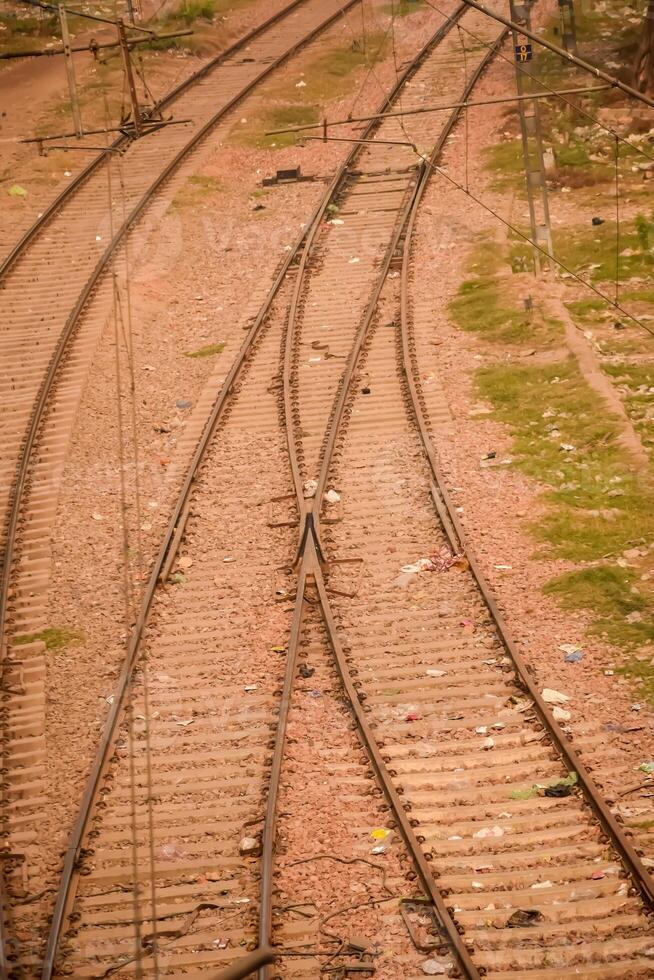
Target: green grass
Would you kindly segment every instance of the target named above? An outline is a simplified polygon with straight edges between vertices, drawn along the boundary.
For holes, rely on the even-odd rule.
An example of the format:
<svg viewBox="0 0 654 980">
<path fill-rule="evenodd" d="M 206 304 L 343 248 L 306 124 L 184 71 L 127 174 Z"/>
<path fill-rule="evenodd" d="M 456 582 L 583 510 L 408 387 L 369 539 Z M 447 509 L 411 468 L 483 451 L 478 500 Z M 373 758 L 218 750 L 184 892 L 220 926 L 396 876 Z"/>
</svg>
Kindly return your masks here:
<svg viewBox="0 0 654 980">
<path fill-rule="evenodd" d="M 380 32 L 366 34 L 366 51 L 361 41 L 355 41 L 345 46 L 336 47 L 316 57 L 303 66 L 304 70 L 298 77 L 270 88 L 266 102 L 260 109 L 252 113 L 245 124 L 238 123 L 232 128 L 231 139 L 238 144 L 253 147 L 278 149 L 295 144 L 297 137 L 293 132 L 267 136 L 268 131 L 315 124 L 323 118 L 326 103 L 336 99 L 341 99 L 354 89 L 356 71 L 375 63 L 385 56 L 388 46 L 388 38 Z"/>
<path fill-rule="evenodd" d="M 478 274 L 462 283 L 456 296 L 450 303 L 450 312 L 457 325 L 467 331 L 477 333 L 491 343 L 515 345 L 526 344 L 548 346 L 561 335 L 561 324 L 554 319 L 544 316 L 537 303 L 530 312 L 519 306 L 507 287 L 498 277 L 502 259 L 496 242 L 489 242 L 476 247 L 473 256 L 476 260 L 471 266 Z M 528 246 L 525 255 L 529 255 Z"/>
<path fill-rule="evenodd" d="M 402 17 L 409 15 L 426 7 L 425 0 L 393 0 L 382 8 L 382 12 L 386 14 Z"/>
<path fill-rule="evenodd" d="M 607 412 L 604 403 L 585 383 L 574 361 L 570 360 L 547 366 L 497 365 L 478 371 L 477 384 L 481 395 L 494 405 L 497 418 L 509 426 L 514 436 L 514 454 L 518 467 L 546 488 L 545 499 L 550 505 L 548 512 L 533 527 L 533 532 L 542 545 L 544 555 L 580 561 L 594 561 L 654 537 L 654 516 L 651 504 L 651 485 L 633 472 L 630 456 L 616 443 L 617 423 Z M 573 445 L 573 451 L 562 449 L 561 445 Z"/>
<path fill-rule="evenodd" d="M 581 300 L 568 302 L 566 305 L 572 316 L 584 319 L 590 318 L 594 319 L 596 313 L 606 310 L 607 306 L 606 302 L 598 298 L 590 298 Z"/>
<path fill-rule="evenodd" d="M 620 237 L 620 253 L 628 252 L 633 254 L 621 254 L 618 260 L 616 253 L 616 224 L 612 221 L 608 221 L 599 227 L 589 225 L 583 228 L 568 228 L 557 234 L 555 244 L 555 253 L 558 259 L 575 272 L 588 272 L 592 282 L 611 282 L 615 280 L 618 267 L 621 281 L 636 277 L 647 277 L 651 276 L 654 259 L 652 252 L 642 248 L 641 239 L 634 222 L 625 223 L 621 228 Z"/>
<path fill-rule="evenodd" d="M 199 359 L 213 356 L 219 354 L 224 350 L 225 344 L 224 342 L 219 342 L 204 347 L 196 351 L 190 352 L 186 352 L 185 356 L 190 358 Z"/>
<path fill-rule="evenodd" d="M 172 204 L 172 209 L 196 206 L 206 197 L 223 190 L 224 188 L 220 179 L 212 176 L 192 175 L 188 179 L 182 188 L 175 194 Z"/>
<path fill-rule="evenodd" d="M 639 434 L 644 445 L 650 452 L 654 451 L 654 364 L 636 364 L 624 362 L 617 364 L 604 364 L 603 369 L 616 383 L 621 391 L 626 410 L 630 418 Z"/>
<path fill-rule="evenodd" d="M 85 640 L 83 631 L 66 627 L 56 628 L 48 628 L 36 633 L 19 635 L 13 638 L 12 643 L 15 645 L 24 645 L 39 641 L 44 642 L 48 650 L 55 651 L 63 649 L 70 645 L 77 645 Z"/>
<path fill-rule="evenodd" d="M 591 610 L 595 618 L 592 632 L 601 636 L 618 648 L 634 649 L 654 641 L 654 624 L 648 616 L 648 610 L 651 606 L 652 595 L 643 595 L 637 586 L 638 578 L 631 569 L 625 569 L 615 565 L 604 565 L 566 573 L 543 586 L 545 594 L 554 595 L 565 610 L 582 608 Z M 634 615 L 643 617 L 643 621 L 631 621 L 627 618 Z"/>
</svg>

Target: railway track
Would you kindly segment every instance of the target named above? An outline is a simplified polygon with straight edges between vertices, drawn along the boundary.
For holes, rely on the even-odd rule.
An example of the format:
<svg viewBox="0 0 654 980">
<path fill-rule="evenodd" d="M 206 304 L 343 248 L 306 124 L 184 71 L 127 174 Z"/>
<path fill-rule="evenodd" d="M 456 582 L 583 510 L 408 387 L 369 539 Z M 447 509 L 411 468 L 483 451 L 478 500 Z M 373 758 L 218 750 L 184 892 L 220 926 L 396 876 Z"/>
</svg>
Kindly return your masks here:
<svg viewBox="0 0 654 980">
<path fill-rule="evenodd" d="M 117 700 L 112 708 L 107 734 L 102 746 L 85 799 L 85 804 L 71 848 L 66 856 L 66 873 L 67 886 L 61 891 L 55 912 L 53 932 L 46 956 L 45 975 L 49 975 L 53 965 L 56 951 L 72 900 L 71 896 L 78 881 L 76 870 L 82 846 L 89 828 L 90 811 L 85 808 L 94 801 L 100 788 L 104 769 L 116 736 L 116 726 L 120 710 L 120 701 Z M 180 534 L 178 523 L 180 516 L 187 513 L 187 506 L 182 497 L 169 529 L 169 536 L 151 580 L 147 603 L 151 600 L 159 573 L 163 569 L 166 574 L 170 558 L 179 544 Z M 214 407 L 214 424 L 220 416 L 225 406 L 241 365 L 249 355 L 250 348 L 266 315 L 263 310 L 259 321 L 252 329 L 239 360 L 227 380 L 221 397 Z M 140 635 L 148 613 L 147 605 L 139 618 L 130 651 L 130 659 L 126 665 L 124 679 L 128 680 L 137 652 Z M 289 257 L 286 270 L 282 270 L 273 292 L 282 287 L 291 288 L 283 281 L 293 274 L 292 261 Z M 202 458 L 202 454 L 214 425 L 210 422 L 205 431 L 205 439 L 198 449 L 193 465 L 197 468 Z M 332 196 L 328 196 L 315 219 L 318 225 Z M 100 917 L 93 920 L 99 932 L 103 931 L 100 921 L 103 913 L 98 913 Z M 188 495 L 192 480 L 190 475 L 184 489 Z M 84 883 L 92 880 L 92 876 L 81 875 Z M 334 185 L 339 187 L 343 179 L 339 177 Z M 82 939 L 79 946 L 84 947 L 86 940 Z M 262 929 L 260 935 L 266 935 L 266 929 Z M 157 673 L 167 676 L 163 669 Z M 126 916 L 124 912 L 122 922 L 124 926 Z M 437 41 L 442 39 L 439 33 Z"/>
<path fill-rule="evenodd" d="M 352 711 L 358 734 L 339 753 L 321 745 L 334 792 L 342 779 L 351 786 L 362 821 L 351 837 L 354 857 L 370 854 L 365 829 L 382 821 L 398 837 L 392 886 L 396 903 L 416 876 L 436 915 L 430 955 L 465 976 L 599 977 L 652 976 L 651 882 L 574 756 L 526 678 L 471 556 L 469 570 L 408 573 L 412 585 L 396 583 L 402 567 L 430 554 L 460 552 L 463 538 L 439 475 L 412 352 L 410 288 L 411 232 L 427 176 L 396 117 L 368 129 L 380 142 L 354 151 L 280 274 L 214 406 L 150 579 L 116 697 L 66 858 L 43 973 L 83 976 L 180 974 L 200 976 L 236 959 L 239 946 L 275 943 L 282 952 L 282 976 L 315 975 L 316 946 L 324 939 L 324 911 L 314 906 L 305 925 L 274 918 L 274 895 L 293 879 L 294 862 L 274 855 L 279 826 L 289 836 L 278 807 L 292 713 L 309 668 L 344 701 L 343 718 Z M 485 48 L 468 53 L 468 78 L 460 70 L 460 42 L 453 27 L 460 16 L 491 43 L 501 41 L 481 15 L 461 8 L 411 67 L 394 97 L 405 109 L 468 92 L 490 58 Z M 456 119 L 439 126 L 423 115 L 410 123 L 411 141 L 436 158 Z M 354 957 L 367 973 L 375 967 L 374 950 L 346 943 L 335 952 Z M 533 795 L 533 780 L 551 786 L 567 782 L 564 795 Z M 403 976 L 418 976 L 421 955 L 407 960 Z M 157 582 L 173 571 L 178 584 L 157 592 Z M 252 455 L 261 462 L 256 484 L 248 485 Z M 286 493 L 269 497 L 286 471 Z M 575 772 L 585 796 L 566 777 Z"/>
<path fill-rule="evenodd" d="M 0 469 L 0 508 L 6 516 L 2 531 L 3 561 L 0 576 L 0 625 L 3 683 L 8 696 L 3 711 L 3 761 L 6 780 L 1 822 L 9 856 L 4 869 L 21 890 L 25 888 L 23 857 L 26 850 L 33 852 L 39 808 L 45 805 L 45 645 L 39 635 L 46 626 L 45 613 L 50 576 L 50 531 L 57 504 L 57 490 L 65 459 L 67 439 L 91 356 L 111 305 L 111 266 L 138 221 L 147 215 L 160 190 L 225 115 L 264 78 L 356 4 L 357 0 L 294 0 L 171 92 L 158 106 L 163 112 L 173 108 L 177 118 L 190 118 L 189 126 L 169 126 L 135 143 L 119 137 L 111 149 L 122 154 L 125 177 L 124 196 L 114 192 L 108 212 L 107 153 L 101 154 L 59 195 L 9 253 L 0 266 L 0 292 L 3 302 L 2 352 L 5 369 L 1 386 L 8 410 L 3 415 Z"/>
</svg>

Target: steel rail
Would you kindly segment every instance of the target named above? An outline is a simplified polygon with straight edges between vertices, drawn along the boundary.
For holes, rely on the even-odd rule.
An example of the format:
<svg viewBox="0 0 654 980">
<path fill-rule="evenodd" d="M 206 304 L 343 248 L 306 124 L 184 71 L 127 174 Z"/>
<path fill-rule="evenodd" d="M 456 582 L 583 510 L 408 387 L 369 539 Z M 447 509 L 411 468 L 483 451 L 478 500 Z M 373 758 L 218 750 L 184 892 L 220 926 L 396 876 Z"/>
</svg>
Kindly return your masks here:
<svg viewBox="0 0 654 980">
<path fill-rule="evenodd" d="M 10 496 L 5 526 L 5 543 L 0 574 L 0 673 L 4 671 L 7 639 L 6 633 L 12 570 L 23 497 L 28 484 L 32 457 L 51 392 L 55 384 L 61 365 L 83 309 L 112 256 L 156 192 L 185 158 L 206 136 L 219 120 L 257 85 L 301 47 L 308 43 L 360 0 L 344 0 L 340 8 L 272 62 L 211 118 L 176 155 L 158 176 L 118 230 L 97 264 L 85 286 L 59 337 L 38 392 L 21 448 L 16 475 Z M 174 89 L 158 106 L 163 107 L 212 70 L 227 57 L 282 19 L 307 0 L 294 0 L 291 4 L 270 18 Z M 0 268 L 0 276 L 5 273 L 63 201 L 89 177 L 107 154 L 102 154 L 80 174 L 74 185 L 68 187 L 21 240 Z M 7 903 L 3 877 L 0 872 L 0 980 L 8 969 L 7 947 L 9 940 L 6 921 Z M 114 142 L 121 145 L 122 138 Z"/>
<path fill-rule="evenodd" d="M 127 691 L 132 674 L 138 660 L 140 643 L 148 620 L 157 587 L 172 563 L 181 542 L 189 510 L 189 500 L 199 470 L 211 441 L 234 392 L 234 387 L 261 332 L 279 290 L 304 241 L 306 233 L 304 231 L 286 258 L 255 321 L 250 329 L 213 405 L 186 474 L 146 586 L 138 616 L 129 639 L 126 655 L 101 738 L 82 798 L 77 819 L 68 843 L 45 956 L 41 980 L 50 980 L 64 924 L 75 896 L 73 887 L 75 875 L 101 781 L 113 751 Z"/>
<path fill-rule="evenodd" d="M 564 764 L 576 774 L 586 800 L 613 844 L 636 887 L 650 909 L 654 909 L 654 880 L 608 807 L 597 784 L 548 708 L 540 693 L 529 668 L 516 646 L 489 584 L 468 542 L 447 488 L 437 451 L 431 436 L 423 397 L 420 391 L 411 322 L 409 296 L 409 282 L 412 242 L 420 204 L 433 172 L 432 168 L 437 162 L 437 156 L 433 156 L 424 172 L 414 200 L 407 228 L 402 260 L 401 281 L 401 366 L 407 383 L 412 411 L 415 417 L 426 457 L 433 476 L 432 497 L 452 549 L 456 552 L 464 551 L 474 579 L 494 623 L 499 637 L 513 665 L 517 684 L 533 699 L 537 713 Z"/>
<path fill-rule="evenodd" d="M 308 262 L 322 219 L 331 199 L 340 188 L 345 171 L 342 176 L 333 182 L 329 199 L 325 199 L 321 212 L 309 230 L 306 247 L 301 258 L 289 312 L 283 371 L 283 384 L 285 417 L 288 421 L 293 417 L 294 411 L 291 393 L 294 383 L 294 370 L 293 347 L 301 301 L 302 290 Z M 313 499 L 306 500 L 303 494 L 300 462 L 302 451 L 293 426 L 287 425 L 286 432 L 292 475 L 300 511 L 300 529 L 297 559 L 307 536 L 307 523 L 311 513 L 314 529 L 317 534 L 320 509 L 320 503 L 326 482 L 326 474 L 321 473 L 321 478 Z M 411 62 L 398 76 L 396 82 L 380 108 L 357 139 L 357 143 L 365 140 L 379 127 L 384 109 L 388 108 L 406 82 L 433 48 L 444 38 L 466 12 L 466 5 L 462 2 L 451 16 L 444 21 Z M 396 235 L 393 246 L 387 254 L 383 270 L 378 279 L 378 288 L 375 292 L 374 301 L 369 302 L 368 313 L 372 316 L 391 261 L 394 249 L 400 236 Z M 346 167 L 351 166 L 360 153 L 360 146 L 354 145 L 347 159 Z M 318 552 L 321 553 L 319 537 L 317 537 Z M 355 353 L 351 352 L 348 365 Z"/>
<path fill-rule="evenodd" d="M 81 187 L 100 165 L 106 161 L 108 153 L 123 149 L 131 140 L 130 136 L 121 135 L 109 147 L 88 163 L 85 167 L 59 194 L 46 208 L 41 215 L 25 232 L 0 265 L 0 288 L 2 288 L 2 280 L 25 249 L 44 228 L 71 196 Z M 168 92 L 152 109 L 149 113 L 144 113 L 144 120 L 153 119 L 189 88 L 201 80 L 221 64 L 299 6 L 307 0 L 293 0 L 290 4 L 258 25 Z"/>
<path fill-rule="evenodd" d="M 414 211 L 415 196 L 425 177 L 424 163 L 419 169 L 417 182 L 406 196 L 348 359 L 330 421 L 315 496 L 310 502 L 304 500 L 300 464 L 301 447 L 293 424 L 296 420 L 291 397 L 293 381 L 293 346 L 298 327 L 298 318 L 305 273 L 322 215 L 317 218 L 309 233 L 298 271 L 288 321 L 283 373 L 284 413 L 291 470 L 301 517 L 300 538 L 297 555 L 298 585 L 283 697 L 290 699 L 297 662 L 302 610 L 306 599 L 307 581 L 315 585 L 323 618 L 340 677 L 362 740 L 381 789 L 392 811 L 425 892 L 429 896 L 440 924 L 443 939 L 448 943 L 462 973 L 469 980 L 479 980 L 480 976 L 439 889 L 377 744 L 352 678 L 330 604 L 322 568 L 323 560 L 319 536 L 319 515 L 338 433 L 360 355 L 395 253 L 409 218 Z M 439 41 L 443 39 L 466 10 L 464 4 L 440 28 L 398 80 L 393 96 Z M 265 846 L 272 861 L 274 842 L 276 785 L 272 782 L 265 828 Z M 467 84 L 463 97 L 467 98 L 505 37 L 503 31 Z M 444 126 L 433 153 L 436 160 L 461 111 L 457 108 Z M 363 140 L 380 124 L 380 118 L 375 116 L 362 135 Z M 271 934 L 260 928 L 260 942 L 270 942 Z M 260 980 L 267 980 L 269 973 L 265 966 L 258 974 Z M 351 151 L 349 159 L 354 160 L 360 151 L 358 146 Z M 281 761 L 284 746 L 278 743 L 276 748 Z"/>
</svg>

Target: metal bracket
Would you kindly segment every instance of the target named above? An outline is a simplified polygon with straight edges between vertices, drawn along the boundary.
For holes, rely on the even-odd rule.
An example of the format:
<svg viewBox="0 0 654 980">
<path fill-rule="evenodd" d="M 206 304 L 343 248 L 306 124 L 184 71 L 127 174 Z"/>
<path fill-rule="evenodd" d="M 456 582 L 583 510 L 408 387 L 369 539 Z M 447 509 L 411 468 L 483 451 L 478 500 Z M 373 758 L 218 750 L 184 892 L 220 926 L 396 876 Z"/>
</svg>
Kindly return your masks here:
<svg viewBox="0 0 654 980">
<path fill-rule="evenodd" d="M 433 903 L 425 897 L 416 897 L 412 898 L 402 898 L 399 903 L 399 910 L 415 949 L 419 952 L 428 953 L 447 946 L 447 941 L 437 917 Z M 415 925 L 410 919 L 411 914 L 428 915 L 430 920 L 429 930 L 432 934 L 436 933 L 438 938 L 431 940 L 424 940 L 419 934 Z M 425 925 L 424 930 L 428 929 Z"/>
</svg>

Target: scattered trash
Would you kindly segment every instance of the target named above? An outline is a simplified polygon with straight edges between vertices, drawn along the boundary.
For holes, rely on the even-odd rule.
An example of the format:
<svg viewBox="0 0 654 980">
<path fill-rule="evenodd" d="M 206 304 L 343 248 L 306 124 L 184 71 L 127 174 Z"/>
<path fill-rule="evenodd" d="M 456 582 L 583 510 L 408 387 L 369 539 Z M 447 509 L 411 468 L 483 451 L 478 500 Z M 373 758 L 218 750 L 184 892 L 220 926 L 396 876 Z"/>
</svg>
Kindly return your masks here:
<svg viewBox="0 0 654 980">
<path fill-rule="evenodd" d="M 406 715 L 405 720 L 407 722 L 411 722 L 416 721 L 421 719 L 421 715 L 416 712 L 410 712 Z"/>
<path fill-rule="evenodd" d="M 299 667 L 299 673 L 301 677 L 306 679 L 311 677 L 315 673 L 315 669 L 307 664 L 301 663 Z"/>
<path fill-rule="evenodd" d="M 370 835 L 370 839 L 373 844 L 371 851 L 372 854 L 382 854 L 387 852 L 392 845 L 394 837 L 393 831 L 386 828 L 375 828 Z"/>
<path fill-rule="evenodd" d="M 281 654 L 285 654 L 287 649 L 286 646 L 277 645 L 279 646 L 274 646 L 271 648 L 273 652 Z"/>
<path fill-rule="evenodd" d="M 471 885 L 474 889 L 479 890 L 483 890 L 485 886 L 482 882 L 472 880 Z"/>
<path fill-rule="evenodd" d="M 325 495 L 325 499 L 327 503 L 332 504 L 339 502 L 341 499 L 340 495 L 334 490 L 330 488 Z"/>
<path fill-rule="evenodd" d="M 425 975 L 447 975 L 449 972 L 451 964 L 438 961 L 434 959 L 430 959 L 422 962 L 422 970 Z"/>
<path fill-rule="evenodd" d="M 255 838 L 246 836 L 241 839 L 239 843 L 239 853 L 243 856 L 252 856 L 257 854 L 260 849 L 259 841 Z"/>
<path fill-rule="evenodd" d="M 229 939 L 215 939 L 212 944 L 215 948 L 222 949 L 226 949 L 229 944 Z"/>
<path fill-rule="evenodd" d="M 302 80 L 301 80 L 297 83 L 296 83 L 295 87 L 299 88 L 306 87 L 306 82 L 305 82 Z"/>
<path fill-rule="evenodd" d="M 510 916 L 506 923 L 507 928 L 515 928 L 526 927 L 535 925 L 543 919 L 542 913 L 536 909 L 518 909 Z"/>
<path fill-rule="evenodd" d="M 654 761 L 643 762 L 639 767 L 639 770 L 645 773 L 649 774 L 654 773 Z"/>
<path fill-rule="evenodd" d="M 178 726 L 183 727 L 187 727 L 193 723 L 195 719 L 191 718 L 192 719 L 186 719 L 178 718 L 177 716 L 173 716 L 173 719 Z"/>
<path fill-rule="evenodd" d="M 186 857 L 186 851 L 178 845 L 173 842 L 169 842 L 160 846 L 155 849 L 155 855 L 157 859 L 164 861 L 170 861 Z"/>
<path fill-rule="evenodd" d="M 256 691 L 258 689 L 258 685 L 254 684 L 252 685 L 248 685 L 244 687 L 244 691 L 249 693 L 250 692 Z"/>
<path fill-rule="evenodd" d="M 566 452 L 574 452 L 575 450 L 575 446 L 571 444 L 564 443 L 560 443 L 560 450 Z"/>
<path fill-rule="evenodd" d="M 513 790 L 509 795 L 511 799 L 520 800 L 528 800 L 534 798 L 538 793 L 538 787 L 533 786 L 528 788 Z"/>
<path fill-rule="evenodd" d="M 362 394 L 367 395 L 371 393 L 371 391 L 370 387 L 366 386 L 361 389 Z"/>
<path fill-rule="evenodd" d="M 344 225 L 344 221 L 342 219 L 334 218 L 330 220 L 330 224 L 338 226 L 340 226 Z"/>
<path fill-rule="evenodd" d="M 623 323 L 619 321 L 615 321 L 613 326 L 615 330 L 624 330 L 627 328 L 626 327 Z"/>
<path fill-rule="evenodd" d="M 598 869 L 598 870 L 594 871 L 591 877 L 594 880 L 600 880 L 606 877 L 606 873 L 604 871 Z"/>
<path fill-rule="evenodd" d="M 432 677 L 439 677 L 444 676 L 446 672 L 438 669 L 426 669 L 426 675 Z"/>
<path fill-rule="evenodd" d="M 564 659 L 568 662 L 577 662 L 583 658 L 584 654 L 583 650 L 577 644 L 566 644 L 568 643 L 559 645 L 558 649 L 562 651 L 566 655 Z M 576 659 L 568 659 L 573 657 Z"/>
<path fill-rule="evenodd" d="M 487 750 L 494 748 L 495 742 L 491 737 L 487 737 L 482 744 L 482 749 Z"/>
<path fill-rule="evenodd" d="M 545 788 L 544 795 L 551 798 L 559 798 L 571 795 L 572 790 L 577 784 L 578 778 L 576 773 L 570 773 L 566 778 L 555 783 Z"/>
<path fill-rule="evenodd" d="M 192 407 L 192 402 L 187 399 L 179 399 L 176 403 L 176 407 L 179 409 L 185 410 Z"/>
<path fill-rule="evenodd" d="M 349 260 L 349 264 L 354 264 L 359 263 L 360 259 L 357 257 L 353 257 Z"/>
<path fill-rule="evenodd" d="M 552 712 L 554 719 L 558 722 L 567 722 L 571 720 L 571 713 L 568 711 L 558 706 L 554 706 Z"/>
<path fill-rule="evenodd" d="M 473 837 L 479 839 L 485 839 L 491 837 L 502 837 L 504 834 L 504 830 L 498 826 L 487 828 L 483 828 L 473 834 Z"/>
<path fill-rule="evenodd" d="M 635 703 L 631 705 L 631 710 L 637 712 L 641 711 L 642 705 L 639 703 Z"/>
<path fill-rule="evenodd" d="M 512 566 L 511 565 L 503 564 L 498 564 L 493 567 L 497 570 L 512 570 Z"/>
<path fill-rule="evenodd" d="M 537 882 L 530 887 L 533 889 L 540 889 L 552 887 L 552 881 L 547 880 L 543 882 Z"/>
<path fill-rule="evenodd" d="M 26 197 L 28 192 L 21 186 L 16 183 L 9 188 L 8 192 L 10 196 L 23 198 Z"/>
<path fill-rule="evenodd" d="M 102 514 L 98 512 L 94 512 L 91 517 L 96 521 L 101 521 L 104 519 Z"/>
<path fill-rule="evenodd" d="M 592 225 L 595 226 L 600 226 L 605 223 L 605 219 L 596 216 L 592 218 Z"/>
<path fill-rule="evenodd" d="M 226 556 L 228 557 L 223 558 L 223 563 L 232 563 L 236 561 L 235 557 L 230 556 Z"/>
<path fill-rule="evenodd" d="M 317 490 L 318 484 L 316 480 L 310 479 L 303 484 L 303 494 L 305 499 L 308 499 L 314 497 Z"/>
<path fill-rule="evenodd" d="M 559 705 L 567 703 L 570 699 L 568 696 L 552 689 L 545 688 L 542 692 L 542 697 L 545 702 L 549 704 L 559 704 Z"/>
<path fill-rule="evenodd" d="M 323 692 L 319 690 L 315 689 L 308 692 L 310 697 L 317 698 L 322 697 Z"/>
<path fill-rule="evenodd" d="M 496 458 L 498 453 L 494 450 L 486 453 L 482 458 L 482 460 L 491 460 Z"/>
</svg>

